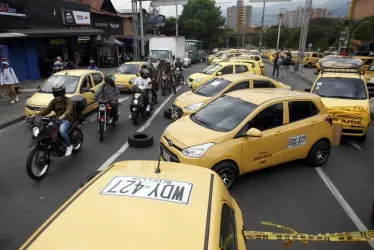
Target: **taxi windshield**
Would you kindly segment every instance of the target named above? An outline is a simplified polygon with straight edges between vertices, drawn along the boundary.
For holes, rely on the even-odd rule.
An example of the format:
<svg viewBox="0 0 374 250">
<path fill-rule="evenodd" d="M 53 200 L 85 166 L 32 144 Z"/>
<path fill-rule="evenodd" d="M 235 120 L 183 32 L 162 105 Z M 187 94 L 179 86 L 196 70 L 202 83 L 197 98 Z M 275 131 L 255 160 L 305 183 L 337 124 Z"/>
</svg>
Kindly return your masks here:
<svg viewBox="0 0 374 250">
<path fill-rule="evenodd" d="M 202 73 L 206 74 L 211 75 L 221 68 L 222 66 L 219 64 L 215 64 L 210 66 L 209 66 L 202 71 Z"/>
<path fill-rule="evenodd" d="M 225 79 L 220 79 L 216 78 L 218 79 L 213 79 L 207 82 L 201 86 L 197 88 L 194 92 L 196 94 L 208 97 L 213 97 L 220 93 L 220 92 L 232 83 L 232 81 L 224 80 Z"/>
<path fill-rule="evenodd" d="M 52 75 L 44 84 L 38 92 L 41 93 L 52 93 L 52 87 L 57 83 L 61 83 L 65 86 L 66 90 L 66 93 L 69 94 L 75 93 L 80 78 L 79 76 L 61 75 Z"/>
<path fill-rule="evenodd" d="M 322 97 L 331 98 L 352 99 L 363 100 L 367 99 L 367 95 L 364 80 L 357 78 L 351 78 L 329 77 L 323 77 L 319 78 L 312 92 Z"/>
<path fill-rule="evenodd" d="M 122 65 L 118 68 L 116 72 L 118 73 L 125 74 L 137 74 L 139 71 L 139 65 L 135 64 L 124 64 Z"/>
<path fill-rule="evenodd" d="M 196 113 L 190 116 L 191 120 L 203 127 L 220 132 L 228 132 L 232 130 L 238 126 L 253 110 L 257 108 L 257 105 L 240 99 L 229 96 L 224 96 L 217 99 L 206 106 Z"/>
<path fill-rule="evenodd" d="M 304 53 L 304 57 L 309 57 L 310 55 L 310 53 L 306 52 Z"/>
</svg>

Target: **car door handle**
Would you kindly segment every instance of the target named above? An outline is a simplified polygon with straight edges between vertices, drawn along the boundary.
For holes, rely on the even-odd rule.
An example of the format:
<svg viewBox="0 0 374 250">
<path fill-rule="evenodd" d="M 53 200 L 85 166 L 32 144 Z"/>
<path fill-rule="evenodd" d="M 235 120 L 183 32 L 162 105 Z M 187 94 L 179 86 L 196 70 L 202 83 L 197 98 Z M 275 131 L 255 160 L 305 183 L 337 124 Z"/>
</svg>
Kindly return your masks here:
<svg viewBox="0 0 374 250">
<path fill-rule="evenodd" d="M 284 134 L 283 133 L 283 131 L 277 131 L 275 134 L 276 136 Z"/>
</svg>

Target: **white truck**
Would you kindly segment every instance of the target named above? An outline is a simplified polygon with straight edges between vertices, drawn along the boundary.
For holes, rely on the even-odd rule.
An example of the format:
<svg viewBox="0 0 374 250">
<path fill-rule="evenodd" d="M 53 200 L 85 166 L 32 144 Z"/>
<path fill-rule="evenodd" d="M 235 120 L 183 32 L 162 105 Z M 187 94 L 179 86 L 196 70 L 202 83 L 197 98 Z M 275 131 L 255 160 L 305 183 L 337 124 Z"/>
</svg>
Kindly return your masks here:
<svg viewBox="0 0 374 250">
<path fill-rule="evenodd" d="M 185 54 L 185 37 L 179 36 L 178 37 L 172 36 L 151 36 L 149 44 L 149 60 L 156 68 L 161 59 L 169 60 L 169 62 L 173 62 L 172 56 L 179 57 L 183 61 Z"/>
</svg>

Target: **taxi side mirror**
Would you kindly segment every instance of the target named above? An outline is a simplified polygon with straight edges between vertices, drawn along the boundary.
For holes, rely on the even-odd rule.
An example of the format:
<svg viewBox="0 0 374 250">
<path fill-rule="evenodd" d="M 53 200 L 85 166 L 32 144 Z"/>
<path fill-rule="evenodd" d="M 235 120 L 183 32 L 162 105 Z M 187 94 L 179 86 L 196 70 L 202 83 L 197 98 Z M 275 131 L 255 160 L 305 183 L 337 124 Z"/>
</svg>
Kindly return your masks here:
<svg viewBox="0 0 374 250">
<path fill-rule="evenodd" d="M 222 72 L 218 72 L 217 71 L 216 76 L 221 76 L 222 74 Z"/>
<path fill-rule="evenodd" d="M 89 88 L 81 88 L 81 93 L 86 93 L 90 91 Z"/>
<path fill-rule="evenodd" d="M 139 73 L 137 73 L 136 76 L 139 77 Z"/>
<path fill-rule="evenodd" d="M 248 130 L 246 134 L 246 135 L 250 137 L 254 137 L 259 138 L 263 136 L 263 133 L 259 130 L 255 128 L 252 128 Z"/>
<path fill-rule="evenodd" d="M 307 88 L 303 90 L 306 92 L 311 92 L 311 89 Z"/>
</svg>

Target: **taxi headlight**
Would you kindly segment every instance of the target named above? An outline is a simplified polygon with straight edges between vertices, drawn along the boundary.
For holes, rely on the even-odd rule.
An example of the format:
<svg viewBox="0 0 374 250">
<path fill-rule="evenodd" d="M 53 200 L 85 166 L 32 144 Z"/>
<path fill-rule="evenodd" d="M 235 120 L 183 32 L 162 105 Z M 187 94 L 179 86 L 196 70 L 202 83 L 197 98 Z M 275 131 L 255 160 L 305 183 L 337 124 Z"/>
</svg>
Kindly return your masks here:
<svg viewBox="0 0 374 250">
<path fill-rule="evenodd" d="M 203 78 L 201 77 L 197 78 L 193 81 L 197 83 L 198 82 L 202 81 Z"/>
<path fill-rule="evenodd" d="M 185 107 L 185 110 L 190 111 L 195 111 L 199 109 L 203 104 L 204 106 L 204 103 L 195 103 L 197 104 L 193 104 Z"/>
<path fill-rule="evenodd" d="M 32 132 L 35 138 L 36 137 L 38 136 L 40 131 L 38 127 L 33 127 Z"/>
<path fill-rule="evenodd" d="M 132 102 L 136 105 L 138 104 L 138 100 L 136 99 Z"/>
<path fill-rule="evenodd" d="M 207 143 L 205 144 L 199 145 L 184 149 L 182 152 L 185 156 L 194 158 L 198 158 L 202 156 L 209 148 L 215 145 L 215 143 Z"/>
</svg>

